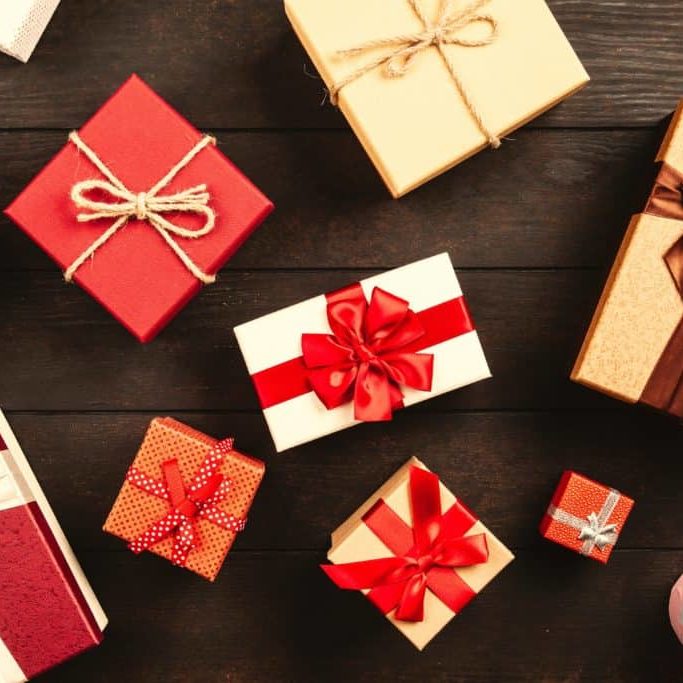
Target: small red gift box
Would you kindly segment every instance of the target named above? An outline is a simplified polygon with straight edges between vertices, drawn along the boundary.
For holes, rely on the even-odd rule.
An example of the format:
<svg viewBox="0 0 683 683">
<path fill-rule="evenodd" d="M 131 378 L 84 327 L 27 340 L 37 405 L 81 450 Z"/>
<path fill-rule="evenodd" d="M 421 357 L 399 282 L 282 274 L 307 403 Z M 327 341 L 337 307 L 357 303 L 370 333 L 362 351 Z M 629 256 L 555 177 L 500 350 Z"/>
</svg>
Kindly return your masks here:
<svg viewBox="0 0 683 683">
<path fill-rule="evenodd" d="M 609 558 L 634 504 L 632 499 L 619 492 L 572 471 L 565 471 L 540 525 L 541 534 L 547 539 L 564 546 L 576 552 L 606 564 Z"/>
<path fill-rule="evenodd" d="M 15 200 L 5 212 L 62 267 L 67 281 L 73 279 L 93 296 L 141 341 L 150 341 L 199 290 L 202 284 L 211 284 L 217 272 L 273 209 L 273 205 L 215 146 L 215 139 L 202 135 L 136 76 L 132 76 L 77 134 L 72 133 L 67 144 Z"/>
</svg>

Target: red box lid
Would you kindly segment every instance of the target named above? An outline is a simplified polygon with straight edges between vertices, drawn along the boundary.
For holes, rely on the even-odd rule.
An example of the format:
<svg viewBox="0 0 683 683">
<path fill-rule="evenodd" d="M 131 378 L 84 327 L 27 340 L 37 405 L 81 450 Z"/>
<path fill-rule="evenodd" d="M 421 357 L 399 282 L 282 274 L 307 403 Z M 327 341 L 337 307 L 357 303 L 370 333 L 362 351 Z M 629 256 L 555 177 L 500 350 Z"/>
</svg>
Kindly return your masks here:
<svg viewBox="0 0 683 683">
<path fill-rule="evenodd" d="M 150 341 L 199 290 L 201 285 L 159 234 L 148 222 L 133 218 L 76 271 L 74 280 L 93 296 L 141 341 Z M 81 138 L 132 193 L 149 191 L 202 139 L 202 135 L 155 93 L 138 76 L 133 75 L 79 132 Z M 7 209 L 6 213 L 65 270 L 115 222 L 111 218 L 81 223 L 75 217 L 83 211 L 75 206 L 69 195 L 74 184 L 83 180 L 104 179 L 101 172 L 69 141 Z M 211 196 L 209 205 L 217 215 L 214 231 L 199 239 L 175 238 L 187 255 L 205 272 L 215 274 L 273 209 L 273 205 L 215 146 L 208 146 L 197 155 L 159 195 L 172 194 L 205 183 Z M 177 225 L 196 230 L 204 224 L 204 217 L 192 214 L 168 214 L 163 216 Z"/>
</svg>

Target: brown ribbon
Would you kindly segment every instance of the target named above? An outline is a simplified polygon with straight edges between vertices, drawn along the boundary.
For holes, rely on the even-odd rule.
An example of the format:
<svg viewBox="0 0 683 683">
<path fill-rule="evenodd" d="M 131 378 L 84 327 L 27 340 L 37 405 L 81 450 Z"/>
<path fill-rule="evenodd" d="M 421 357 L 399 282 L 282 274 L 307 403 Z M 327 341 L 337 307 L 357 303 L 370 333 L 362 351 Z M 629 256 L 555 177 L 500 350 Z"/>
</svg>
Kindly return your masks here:
<svg viewBox="0 0 683 683">
<path fill-rule="evenodd" d="M 654 369 L 641 396 L 640 402 L 683 419 L 683 318 L 677 326 Z M 667 164 L 662 164 L 646 209 L 647 214 L 683 221 L 683 174 Z M 683 235 L 674 244 L 663 257 L 678 291 L 683 299 Z"/>
</svg>

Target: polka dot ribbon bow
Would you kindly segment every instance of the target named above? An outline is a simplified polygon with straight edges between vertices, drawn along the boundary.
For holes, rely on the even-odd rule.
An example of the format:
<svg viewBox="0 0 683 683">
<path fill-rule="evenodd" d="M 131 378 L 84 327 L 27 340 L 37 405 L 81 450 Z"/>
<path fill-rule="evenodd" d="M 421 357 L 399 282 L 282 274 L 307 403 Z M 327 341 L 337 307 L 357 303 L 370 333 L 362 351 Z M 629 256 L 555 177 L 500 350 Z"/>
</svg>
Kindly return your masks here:
<svg viewBox="0 0 683 683">
<path fill-rule="evenodd" d="M 137 555 L 170 536 L 174 538 L 172 561 L 176 566 L 185 566 L 190 552 L 199 546 L 196 526 L 197 520 L 204 519 L 228 531 L 239 532 L 245 528 L 245 520 L 224 512 L 217 507 L 218 503 L 225 499 L 231 487 L 231 481 L 219 473 L 224 457 L 233 449 L 234 439 L 227 439 L 217 443 L 209 452 L 190 485 L 186 488 L 176 459 L 169 460 L 161 464 L 165 482 L 158 481 L 148 476 L 135 467 L 131 467 L 127 475 L 128 482 L 146 492 L 169 502 L 171 511 L 130 543 L 129 548 Z"/>
</svg>

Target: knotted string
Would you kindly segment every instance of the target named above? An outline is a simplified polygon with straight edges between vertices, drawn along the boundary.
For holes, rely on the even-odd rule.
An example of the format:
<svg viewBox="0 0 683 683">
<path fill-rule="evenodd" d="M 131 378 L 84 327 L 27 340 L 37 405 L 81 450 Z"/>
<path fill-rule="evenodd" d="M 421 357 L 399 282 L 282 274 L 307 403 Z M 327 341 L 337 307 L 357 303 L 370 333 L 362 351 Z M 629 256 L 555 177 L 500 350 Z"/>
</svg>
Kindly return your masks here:
<svg viewBox="0 0 683 683">
<path fill-rule="evenodd" d="M 400 35 L 388 38 L 367 41 L 355 47 L 338 51 L 339 57 L 351 57 L 370 50 L 387 47 L 395 48 L 389 54 L 379 57 L 353 71 L 330 88 L 330 99 L 333 105 L 337 106 L 340 92 L 346 86 L 377 68 L 382 67 L 386 76 L 393 78 L 404 76 L 411 66 L 415 56 L 434 46 L 439 52 L 467 108 L 480 130 L 486 137 L 491 147 L 497 149 L 501 144 L 501 139 L 488 128 L 457 72 L 456 67 L 447 52 L 447 46 L 454 45 L 465 47 L 482 47 L 493 43 L 497 36 L 498 24 L 495 18 L 489 15 L 479 14 L 480 9 L 491 0 L 477 0 L 467 8 L 457 8 L 458 0 L 442 0 L 437 19 L 433 23 L 426 15 L 421 0 L 406 0 L 424 27 L 424 31 Z M 476 24 L 484 24 L 488 29 L 488 35 L 478 39 L 470 39 L 459 36 L 459 31 Z"/>
<path fill-rule="evenodd" d="M 71 199 L 78 208 L 87 211 L 77 215 L 78 222 L 87 222 L 114 218 L 114 223 L 78 257 L 65 271 L 64 277 L 67 282 L 71 282 L 77 270 L 133 218 L 149 223 L 159 234 L 193 276 L 204 284 L 212 284 L 217 277 L 203 272 L 174 238 L 198 239 L 210 233 L 215 227 L 216 215 L 213 209 L 208 206 L 211 196 L 205 183 L 173 194 L 159 195 L 172 181 L 205 147 L 217 144 L 214 137 L 204 136 L 161 180 L 148 191 L 136 193 L 128 189 L 75 131 L 68 138 L 93 164 L 107 180 L 95 179 L 76 183 L 71 190 Z M 204 225 L 198 229 L 188 229 L 168 221 L 162 214 L 171 212 L 190 213 L 205 216 Z M 95 201 L 87 196 L 93 191 L 99 191 L 111 196 L 111 201 Z"/>
</svg>

